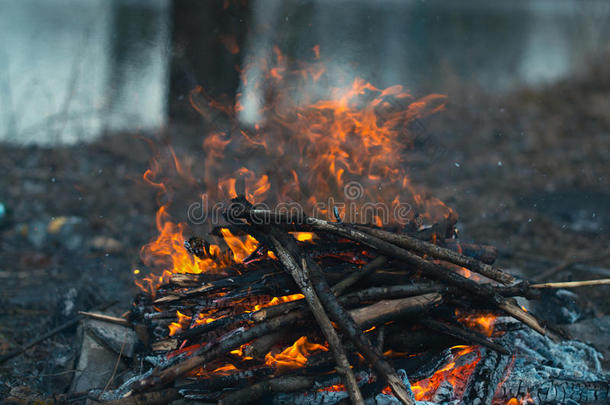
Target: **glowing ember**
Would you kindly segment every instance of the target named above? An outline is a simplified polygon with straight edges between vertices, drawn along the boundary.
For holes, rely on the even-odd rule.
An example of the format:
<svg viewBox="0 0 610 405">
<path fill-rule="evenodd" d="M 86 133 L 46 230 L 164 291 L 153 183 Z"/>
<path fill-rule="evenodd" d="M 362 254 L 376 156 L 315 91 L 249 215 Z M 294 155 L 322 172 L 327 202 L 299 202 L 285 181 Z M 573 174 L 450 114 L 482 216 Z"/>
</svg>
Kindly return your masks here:
<svg viewBox="0 0 610 405">
<path fill-rule="evenodd" d="M 436 391 L 443 382 L 449 382 L 453 387 L 458 396 L 461 396 L 466 384 L 476 365 L 480 359 L 478 355 L 472 362 L 457 366 L 455 365 L 461 357 L 477 349 L 473 347 L 466 347 L 454 355 L 454 360 L 442 368 L 436 371 L 431 377 L 421 380 L 416 383 L 412 384 L 412 390 L 417 401 L 430 401 L 433 397 Z"/>
<path fill-rule="evenodd" d="M 298 241 L 304 242 L 308 242 L 313 241 L 314 237 L 314 234 L 310 232 L 295 232 L 293 233 L 292 233 Z"/>
<path fill-rule="evenodd" d="M 338 392 L 345 391 L 345 386 L 342 384 L 334 384 L 336 385 L 326 386 L 328 387 L 323 387 L 317 390 L 319 392 Z"/>
<path fill-rule="evenodd" d="M 528 393 L 524 396 L 519 398 L 514 397 L 509 400 L 506 404 L 507 405 L 528 405 L 537 403 L 533 400 L 533 399 Z"/>
</svg>

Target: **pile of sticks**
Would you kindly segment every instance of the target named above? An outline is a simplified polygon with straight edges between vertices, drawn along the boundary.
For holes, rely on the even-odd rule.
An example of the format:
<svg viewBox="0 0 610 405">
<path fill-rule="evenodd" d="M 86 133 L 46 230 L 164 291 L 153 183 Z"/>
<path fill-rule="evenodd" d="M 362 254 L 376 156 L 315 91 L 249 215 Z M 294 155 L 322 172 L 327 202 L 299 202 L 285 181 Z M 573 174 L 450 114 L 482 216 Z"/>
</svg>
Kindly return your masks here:
<svg viewBox="0 0 610 405">
<path fill-rule="evenodd" d="M 403 404 L 413 404 L 412 395 L 397 372 L 389 351 L 413 354 L 440 350 L 459 344 L 480 345 L 505 354 L 511 351 L 479 331 L 461 322 L 455 314 L 493 314 L 509 316 L 538 332 L 557 340 L 559 336 L 534 316 L 517 305 L 513 296 L 536 298 L 541 290 L 493 266 L 495 249 L 485 245 L 461 244 L 453 237 L 456 219 L 452 217 L 424 230 L 388 230 L 373 226 L 326 221 L 301 214 L 276 213 L 254 208 L 243 197 L 233 200 L 225 216 L 232 234 L 252 235 L 260 244 L 257 250 L 241 263 L 221 269 L 211 274 L 174 274 L 169 284 L 159 287 L 155 297 L 141 295 L 135 303 L 130 322 L 147 326 L 147 343 L 154 353 L 167 354 L 170 360 L 131 384 L 131 399 L 148 398 L 161 388 L 171 386 L 171 393 L 197 393 L 199 399 L 217 400 L 224 404 L 252 402 L 269 393 L 306 390 L 329 375 L 338 375 L 352 403 L 364 404 L 363 383 L 357 380 L 354 372 L 369 366 L 381 387 L 387 387 Z M 284 371 L 265 363 L 266 354 L 275 347 L 285 347 L 301 335 L 328 348 L 310 357 L 301 368 Z M 209 257 L 208 243 L 192 237 L 184 246 L 194 255 Z M 313 242 L 299 242 L 293 232 L 310 232 L 316 235 Z M 215 364 L 232 364 L 233 373 L 214 373 Z M 265 305 L 271 297 L 292 297 L 275 305 Z M 181 328 L 168 336 L 168 325 L 182 321 Z M 477 277 L 464 277 L 457 268 L 476 273 Z M 186 317 L 187 323 L 177 318 L 177 310 Z M 195 377 L 184 386 L 184 375 Z"/>
</svg>

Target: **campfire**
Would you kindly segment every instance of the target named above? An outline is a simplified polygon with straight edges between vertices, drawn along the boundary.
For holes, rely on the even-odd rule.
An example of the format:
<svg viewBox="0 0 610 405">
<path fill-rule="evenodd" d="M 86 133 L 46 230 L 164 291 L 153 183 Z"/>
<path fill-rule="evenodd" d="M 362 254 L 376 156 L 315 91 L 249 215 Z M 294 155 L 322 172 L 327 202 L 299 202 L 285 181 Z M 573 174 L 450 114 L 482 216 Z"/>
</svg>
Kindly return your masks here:
<svg viewBox="0 0 610 405">
<path fill-rule="evenodd" d="M 154 294 L 141 294 L 131 313 L 131 320 L 146 325 L 151 337 L 151 350 L 161 367 L 132 382 L 132 392 L 150 392 L 186 376 L 183 383 L 170 391 L 186 398 L 228 404 L 254 402 L 272 396 L 279 403 L 336 403 L 348 397 L 355 404 L 370 396 L 383 403 L 426 401 L 445 404 L 459 399 L 465 403 L 552 403 L 585 395 L 595 401 L 607 392 L 607 383 L 599 381 L 589 369 L 585 378 L 566 374 L 541 381 L 525 374 L 514 376 L 519 351 L 546 349 L 549 356 L 560 356 L 563 351 L 575 350 L 581 356 L 578 361 L 595 361 L 595 351 L 575 342 L 561 342 L 563 336 L 517 305 L 514 297 L 538 298 L 544 288 L 570 287 L 564 284 L 530 284 L 492 266 L 495 251 L 491 246 L 462 244 L 455 239 L 455 216 L 420 231 L 392 232 L 373 225 L 346 224 L 338 218 L 332 222 L 310 217 L 255 209 L 243 196 L 234 199 L 224 214 L 232 216 L 231 226 L 214 229 L 214 233 L 225 238 L 235 257 L 251 252 L 237 263 L 217 268 L 213 273 L 176 273 L 154 289 Z M 185 249 L 197 260 L 221 260 L 218 248 L 194 236 L 185 242 Z M 237 234 L 252 244 L 236 242 Z M 162 390 L 155 395 L 168 395 Z"/>
<path fill-rule="evenodd" d="M 328 98 L 307 99 L 292 87 L 268 94 L 262 114 L 266 120 L 251 127 L 240 126 L 239 115 L 245 108 L 241 98 L 230 108 L 209 98 L 201 87 L 191 93 L 190 102 L 215 129 L 204 136 L 203 177 L 195 177 L 173 151 L 167 159 L 175 176 L 202 191 L 202 200 L 189 207 L 189 220 L 208 231 L 194 236 L 187 223 L 173 220 L 170 211 L 175 187 L 159 158 L 143 178 L 159 190 L 158 237 L 141 250 L 145 269 L 134 270 L 141 291 L 125 318 L 115 319 L 94 314 L 88 316 L 129 325 L 135 330 L 141 343 L 136 349 L 133 377 L 115 389 L 99 393 L 98 399 L 118 403 L 164 403 L 176 398 L 202 402 L 303 404 L 326 403 L 430 403 L 457 404 L 600 403 L 608 398 L 608 381 L 599 366 L 597 351 L 581 342 L 571 341 L 564 331 L 540 320 L 523 305 L 544 295 L 544 290 L 608 282 L 529 283 L 495 266 L 496 248 L 459 240 L 456 212 L 411 182 L 406 151 L 414 141 L 414 132 L 427 118 L 443 110 L 447 98 L 435 94 L 416 99 L 399 85 L 382 90 L 358 78 L 346 89 L 332 89 Z M 264 80 L 273 84 L 320 80 L 325 68 L 317 62 L 295 70 L 276 49 L 276 63 L 267 69 Z"/>
</svg>

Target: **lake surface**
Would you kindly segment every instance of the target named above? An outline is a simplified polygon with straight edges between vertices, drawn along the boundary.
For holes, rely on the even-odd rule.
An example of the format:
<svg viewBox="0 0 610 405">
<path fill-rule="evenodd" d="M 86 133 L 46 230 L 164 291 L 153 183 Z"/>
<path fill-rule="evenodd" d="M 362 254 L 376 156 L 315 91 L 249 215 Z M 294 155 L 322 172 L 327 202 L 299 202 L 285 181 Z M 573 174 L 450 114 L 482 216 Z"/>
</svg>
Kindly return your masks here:
<svg viewBox="0 0 610 405">
<path fill-rule="evenodd" d="M 577 74 L 591 57 L 609 50 L 610 2 L 590 0 L 545 0 L 494 2 L 474 0 L 458 1 L 299 1 L 260 0 L 251 2 L 251 25 L 253 34 L 246 41 L 244 58 L 271 58 L 274 44 L 295 59 L 310 59 L 312 46 L 317 44 L 328 71 L 324 88 L 343 84 L 347 77 L 361 76 L 381 88 L 401 83 L 416 92 L 431 91 L 442 93 L 454 82 L 468 83 L 495 92 L 504 92 L 521 85 L 540 85 Z M 168 84 L 171 61 L 171 0 L 0 0 L 0 95 L 0 139 L 20 143 L 56 144 L 91 140 L 105 132 L 128 131 L 154 131 L 167 125 L 168 103 L 172 102 Z M 243 89 L 249 101 L 245 111 L 255 111 L 264 89 L 247 87 Z M 312 88 L 302 90 L 314 94 L 324 89 Z M 244 121 L 254 121 L 256 116 L 245 114 Z M 253 69 L 247 73 L 251 78 L 261 73 Z"/>
<path fill-rule="evenodd" d="M 166 118 L 169 36 L 169 2 L 160 0 L 126 1 L 94 0 L 0 0 L 0 92 L 4 95 L 0 99 L 0 135 L 2 139 L 22 143 L 71 143 L 95 138 L 105 131 L 118 131 L 153 130 L 165 124 Z"/>
</svg>

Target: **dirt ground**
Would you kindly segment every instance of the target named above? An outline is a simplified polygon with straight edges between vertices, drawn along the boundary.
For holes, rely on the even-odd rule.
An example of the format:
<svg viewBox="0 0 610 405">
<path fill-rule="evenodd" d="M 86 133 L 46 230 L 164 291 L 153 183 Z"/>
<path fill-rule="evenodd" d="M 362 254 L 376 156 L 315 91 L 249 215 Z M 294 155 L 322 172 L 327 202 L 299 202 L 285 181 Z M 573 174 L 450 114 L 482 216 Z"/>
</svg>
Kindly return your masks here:
<svg viewBox="0 0 610 405">
<path fill-rule="evenodd" d="M 497 265 L 530 278 L 544 275 L 548 281 L 610 277 L 610 73 L 608 60 L 601 60 L 582 75 L 540 89 L 519 89 L 500 97 L 458 82 L 449 93 L 447 110 L 426 120 L 410 156 L 412 180 L 459 212 L 461 239 L 494 245 L 500 250 Z M 77 312 L 117 299 L 116 312 L 127 309 L 134 291 L 132 269 L 140 267 L 139 248 L 154 236 L 155 191 L 140 180 L 153 153 L 147 138 L 161 144 L 171 143 L 180 156 L 190 155 L 195 162 L 202 157 L 193 151 L 200 142 L 195 129 L 173 126 L 161 134 L 111 134 L 91 144 L 51 148 L 0 145 L 0 201 L 6 210 L 0 217 L 0 305 L 0 352 L 7 352 L 74 316 Z M 0 397 L 4 397 L 13 387 L 24 385 L 37 392 L 61 392 L 67 388 L 74 357 L 74 328 L 50 339 L 0 366 Z M 590 310 L 587 316 L 610 314 L 610 286 L 576 291 Z"/>
</svg>

